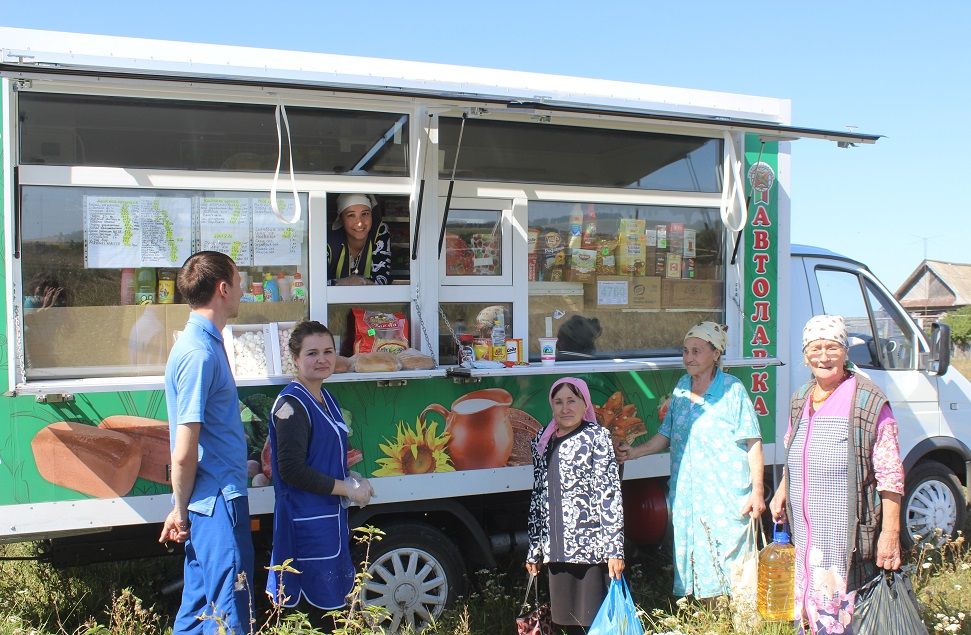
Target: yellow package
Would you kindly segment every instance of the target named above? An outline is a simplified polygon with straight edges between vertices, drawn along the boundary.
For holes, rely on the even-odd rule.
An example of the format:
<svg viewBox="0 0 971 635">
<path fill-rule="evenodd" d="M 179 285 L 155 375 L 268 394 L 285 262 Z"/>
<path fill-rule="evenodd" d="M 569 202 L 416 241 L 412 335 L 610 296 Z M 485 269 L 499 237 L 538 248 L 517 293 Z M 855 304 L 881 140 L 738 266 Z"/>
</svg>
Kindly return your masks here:
<svg viewBox="0 0 971 635">
<path fill-rule="evenodd" d="M 640 219 L 621 219 L 617 252 L 618 273 L 625 275 L 634 275 L 641 276 L 645 275 L 647 251 L 645 221 Z"/>
</svg>

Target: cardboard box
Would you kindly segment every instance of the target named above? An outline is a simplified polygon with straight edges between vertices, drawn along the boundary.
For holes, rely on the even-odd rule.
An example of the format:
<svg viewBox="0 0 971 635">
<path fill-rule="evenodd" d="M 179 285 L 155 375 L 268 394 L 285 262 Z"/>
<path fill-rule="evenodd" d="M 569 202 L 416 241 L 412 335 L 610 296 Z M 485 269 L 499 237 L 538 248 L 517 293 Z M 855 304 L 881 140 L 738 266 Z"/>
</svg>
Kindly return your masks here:
<svg viewBox="0 0 971 635">
<path fill-rule="evenodd" d="M 680 279 L 665 278 L 662 282 L 662 307 L 666 309 L 724 309 L 724 282 L 716 280 Z"/>
<path fill-rule="evenodd" d="M 631 277 L 602 275 L 596 277 L 596 281 L 591 284 L 584 285 L 584 303 L 588 308 L 605 309 L 619 309 L 628 308 L 629 304 L 630 286 Z"/>
<path fill-rule="evenodd" d="M 662 281 L 661 277 L 651 276 L 649 277 L 633 277 L 630 282 L 629 305 L 630 308 L 646 309 L 661 309 Z"/>
<path fill-rule="evenodd" d="M 279 375 L 283 372 L 279 367 L 281 362 L 279 355 L 274 355 L 273 342 L 276 337 L 276 329 L 274 324 L 232 324 L 225 327 L 223 331 L 224 345 L 231 368 L 235 377 L 253 377 Z M 241 343 L 245 341 L 261 343 L 254 352 Z M 245 358 L 242 352 L 246 351 Z"/>
</svg>

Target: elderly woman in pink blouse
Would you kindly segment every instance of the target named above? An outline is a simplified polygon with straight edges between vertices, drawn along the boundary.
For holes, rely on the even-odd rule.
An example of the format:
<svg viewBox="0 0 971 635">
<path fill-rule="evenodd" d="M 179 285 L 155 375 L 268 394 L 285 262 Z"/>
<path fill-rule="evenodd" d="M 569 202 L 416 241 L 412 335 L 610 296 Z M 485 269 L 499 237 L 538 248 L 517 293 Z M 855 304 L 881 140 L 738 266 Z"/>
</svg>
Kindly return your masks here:
<svg viewBox="0 0 971 635">
<path fill-rule="evenodd" d="M 769 506 L 776 523 L 789 518 L 796 549 L 796 615 L 814 634 L 847 632 L 852 619 L 857 589 L 874 577 L 879 569 L 894 570 L 900 568 L 900 506 L 905 478 L 899 452 L 897 424 L 885 393 L 847 361 L 847 330 L 842 316 L 823 315 L 812 317 L 803 330 L 803 352 L 813 377 L 792 396 L 790 425 L 785 440 L 787 450 L 784 477 Z"/>
</svg>

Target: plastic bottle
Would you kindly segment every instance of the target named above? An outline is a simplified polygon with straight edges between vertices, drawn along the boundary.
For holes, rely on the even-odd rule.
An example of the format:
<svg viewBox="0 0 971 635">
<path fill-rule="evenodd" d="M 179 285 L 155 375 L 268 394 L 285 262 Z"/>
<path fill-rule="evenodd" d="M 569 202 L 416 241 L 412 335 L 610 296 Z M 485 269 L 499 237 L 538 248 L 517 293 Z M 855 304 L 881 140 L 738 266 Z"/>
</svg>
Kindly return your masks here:
<svg viewBox="0 0 971 635">
<path fill-rule="evenodd" d="M 272 273 L 268 272 L 264 274 L 263 288 L 264 300 L 267 302 L 276 302 L 280 301 L 280 296 L 276 281 Z"/>
<path fill-rule="evenodd" d="M 262 282 L 258 282 L 254 281 L 251 285 L 250 293 L 252 294 L 254 302 L 261 303 L 265 301 L 264 291 L 263 287 Z"/>
<path fill-rule="evenodd" d="M 507 356 L 506 353 L 506 335 L 504 325 L 504 315 L 500 312 L 495 318 L 491 334 L 492 340 L 492 354 L 491 359 L 496 360 L 505 361 Z"/>
<path fill-rule="evenodd" d="M 795 564 L 795 552 L 788 533 L 784 527 L 777 525 L 773 535 L 773 542 L 763 549 L 759 556 L 757 609 L 763 618 L 770 621 L 790 621 L 794 620 Z"/>
<path fill-rule="evenodd" d="M 586 249 L 597 247 L 597 216 L 595 206 L 591 204 L 586 206 L 581 241 L 582 247 Z"/>
<path fill-rule="evenodd" d="M 158 271 L 157 294 L 157 302 L 160 304 L 173 304 L 175 299 L 176 283 L 175 281 L 176 277 L 174 272 L 169 269 L 162 269 Z"/>
<path fill-rule="evenodd" d="M 291 298 L 295 301 L 306 301 L 306 290 L 300 272 L 296 272 L 293 277 L 293 281 L 291 287 Z"/>
<path fill-rule="evenodd" d="M 280 271 L 277 275 L 276 281 L 277 289 L 281 301 L 291 301 L 291 282 L 284 272 Z"/>
<path fill-rule="evenodd" d="M 121 270 L 120 293 L 120 305 L 131 305 L 135 303 L 136 277 L 136 270 L 133 268 L 124 268 Z"/>
<path fill-rule="evenodd" d="M 570 249 L 576 249 L 581 247 L 581 239 L 583 220 L 583 211 L 580 204 L 575 204 L 571 210 L 569 230 L 569 235 L 567 247 Z"/>
<path fill-rule="evenodd" d="M 141 268 L 137 270 L 136 283 L 135 302 L 140 305 L 154 304 L 156 301 L 156 293 L 157 283 L 156 272 L 154 268 Z"/>
</svg>

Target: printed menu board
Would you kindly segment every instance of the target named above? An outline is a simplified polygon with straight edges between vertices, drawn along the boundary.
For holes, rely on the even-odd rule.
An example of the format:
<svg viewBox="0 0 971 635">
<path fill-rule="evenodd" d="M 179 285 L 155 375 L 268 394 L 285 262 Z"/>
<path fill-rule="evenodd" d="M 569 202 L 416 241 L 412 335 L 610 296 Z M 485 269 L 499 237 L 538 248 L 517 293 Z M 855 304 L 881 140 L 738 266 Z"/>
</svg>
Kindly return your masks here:
<svg viewBox="0 0 971 635">
<path fill-rule="evenodd" d="M 191 253 L 191 199 L 175 197 L 131 197 L 85 196 L 83 200 L 85 267 L 91 268 L 179 267 Z"/>
</svg>

